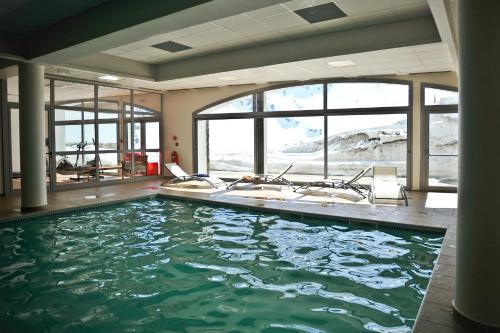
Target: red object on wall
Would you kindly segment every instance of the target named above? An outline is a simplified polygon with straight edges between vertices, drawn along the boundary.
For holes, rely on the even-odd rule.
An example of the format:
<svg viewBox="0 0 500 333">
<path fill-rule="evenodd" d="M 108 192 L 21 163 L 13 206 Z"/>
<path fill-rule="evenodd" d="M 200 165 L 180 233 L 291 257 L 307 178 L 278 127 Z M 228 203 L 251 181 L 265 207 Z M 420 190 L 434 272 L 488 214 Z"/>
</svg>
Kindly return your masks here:
<svg viewBox="0 0 500 333">
<path fill-rule="evenodd" d="M 147 164 L 146 175 L 149 176 L 154 176 L 158 175 L 158 163 L 156 162 L 148 162 Z"/>
<path fill-rule="evenodd" d="M 172 162 L 178 164 L 179 164 L 179 157 L 178 153 L 174 150 L 173 152 L 172 150 L 171 156 Z"/>
</svg>

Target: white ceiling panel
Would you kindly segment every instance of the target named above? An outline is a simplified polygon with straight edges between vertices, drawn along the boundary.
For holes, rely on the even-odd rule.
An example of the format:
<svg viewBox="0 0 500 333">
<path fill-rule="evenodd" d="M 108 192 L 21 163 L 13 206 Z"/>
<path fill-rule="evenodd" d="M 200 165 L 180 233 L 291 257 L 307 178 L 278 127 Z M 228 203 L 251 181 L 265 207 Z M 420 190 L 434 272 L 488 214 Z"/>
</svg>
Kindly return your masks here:
<svg viewBox="0 0 500 333">
<path fill-rule="evenodd" d="M 250 17 L 258 21 L 283 13 L 290 11 L 285 7 L 281 5 L 274 5 L 272 6 L 271 6 L 252 11 L 245 13 Z"/>
<path fill-rule="evenodd" d="M 269 29 L 249 17 L 250 16 L 243 14 L 229 17 L 220 20 L 214 21 L 214 23 L 231 31 L 235 33 L 239 34 L 243 36 L 263 34 L 269 32 Z"/>
<path fill-rule="evenodd" d="M 262 8 L 257 10 L 246 12 L 179 30 L 161 32 L 144 40 L 117 48 L 102 52 L 106 54 L 157 64 L 163 62 L 182 60 L 188 57 L 200 56 L 206 54 L 208 48 L 215 52 L 222 52 L 229 48 L 246 47 L 289 39 L 305 37 L 328 32 L 339 31 L 396 20 L 429 15 L 429 8 L 426 0 L 291 0 L 280 4 Z M 331 2 L 336 4 L 349 16 L 332 20 L 311 24 L 292 11 Z M 144 49 L 152 45 L 169 41 L 173 41 L 193 48 L 173 54 L 166 51 L 159 51 L 173 56 L 148 53 L 149 57 L 140 57 L 138 53 L 144 54 Z"/>
<path fill-rule="evenodd" d="M 333 2 L 340 8 L 349 16 L 363 14 L 371 12 L 375 12 L 385 10 L 392 8 L 391 0 L 334 0 Z"/>
<path fill-rule="evenodd" d="M 288 11 L 286 12 L 259 20 L 256 20 L 270 30 L 276 30 L 287 29 L 299 26 L 311 26 L 308 22 L 296 14 Z"/>
<path fill-rule="evenodd" d="M 425 45 L 383 50 L 347 55 L 308 60 L 276 65 L 211 74 L 160 82 L 155 82 L 126 78 L 120 79 L 117 83 L 123 85 L 160 90 L 172 90 L 247 84 L 267 83 L 287 81 L 301 81 L 315 79 L 343 77 L 356 77 L 380 75 L 406 75 L 414 73 L 453 71 L 454 67 L 452 59 L 444 43 L 435 43 Z M 108 73 L 97 73 L 57 67 L 47 67 L 46 72 L 50 74 L 55 74 L 99 81 L 98 77 Z M 356 65 L 345 67 L 331 67 L 328 62 L 350 59 Z M 235 77 L 234 81 L 224 81 L 219 78 L 228 76 Z M 423 59 L 418 56 L 424 54 Z"/>
</svg>

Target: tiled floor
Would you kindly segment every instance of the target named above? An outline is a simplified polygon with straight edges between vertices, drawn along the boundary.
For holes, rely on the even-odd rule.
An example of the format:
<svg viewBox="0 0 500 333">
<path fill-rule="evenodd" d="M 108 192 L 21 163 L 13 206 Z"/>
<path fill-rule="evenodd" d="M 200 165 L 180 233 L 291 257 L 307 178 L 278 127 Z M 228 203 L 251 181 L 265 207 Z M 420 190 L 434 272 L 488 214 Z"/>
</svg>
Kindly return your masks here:
<svg viewBox="0 0 500 333">
<path fill-rule="evenodd" d="M 48 197 L 49 203 L 46 211 L 55 211 L 146 196 L 153 196 L 158 194 L 211 202 L 254 207 L 260 209 L 271 209 L 286 213 L 342 217 L 351 222 L 361 221 L 372 223 L 397 225 L 404 227 L 447 230 L 443 246 L 431 279 L 428 290 L 413 331 L 418 332 L 446 333 L 457 332 L 474 332 L 459 325 L 453 318 L 451 305 L 455 267 L 456 208 L 456 194 L 409 192 L 409 207 L 398 204 L 370 205 L 365 199 L 350 204 L 345 195 L 329 194 L 324 192 L 296 194 L 285 188 L 247 189 L 234 191 L 201 189 L 170 189 L 160 188 L 161 179 L 135 183 L 49 193 Z M 20 211 L 20 196 L 0 198 L 0 222 L 21 217 L 27 217 L 45 212 L 25 213 Z"/>
</svg>

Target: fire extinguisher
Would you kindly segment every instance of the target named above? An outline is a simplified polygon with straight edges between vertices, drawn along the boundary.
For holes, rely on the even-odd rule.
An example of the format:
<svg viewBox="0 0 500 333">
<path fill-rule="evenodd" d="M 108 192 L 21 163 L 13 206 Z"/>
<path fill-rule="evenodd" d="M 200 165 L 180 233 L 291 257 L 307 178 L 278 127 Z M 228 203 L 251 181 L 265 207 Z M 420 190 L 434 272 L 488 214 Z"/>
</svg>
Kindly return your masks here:
<svg viewBox="0 0 500 333">
<path fill-rule="evenodd" d="M 173 152 L 172 150 L 171 156 L 172 162 L 178 164 L 179 164 L 179 157 L 178 153 L 174 150 Z"/>
<path fill-rule="evenodd" d="M 178 166 L 179 162 L 179 156 L 174 147 L 172 147 L 171 158 L 172 162 L 177 164 Z M 173 142 L 175 147 L 179 146 L 179 144 L 177 140 L 177 136 L 175 135 L 172 136 Z"/>
</svg>

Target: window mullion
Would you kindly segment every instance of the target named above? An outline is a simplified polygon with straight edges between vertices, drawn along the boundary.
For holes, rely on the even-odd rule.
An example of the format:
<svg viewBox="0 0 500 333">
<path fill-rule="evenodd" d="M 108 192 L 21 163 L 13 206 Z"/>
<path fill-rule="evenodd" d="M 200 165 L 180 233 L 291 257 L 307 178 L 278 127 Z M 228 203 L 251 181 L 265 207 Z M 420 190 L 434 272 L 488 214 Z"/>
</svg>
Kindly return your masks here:
<svg viewBox="0 0 500 333">
<path fill-rule="evenodd" d="M 265 154 L 264 147 L 265 147 L 264 126 L 264 118 L 254 118 L 254 143 L 255 147 L 254 152 L 254 172 L 257 174 L 264 174 L 265 170 L 265 160 L 264 162 Z M 254 106 L 254 112 L 263 112 L 263 93 L 255 93 Z"/>
</svg>

